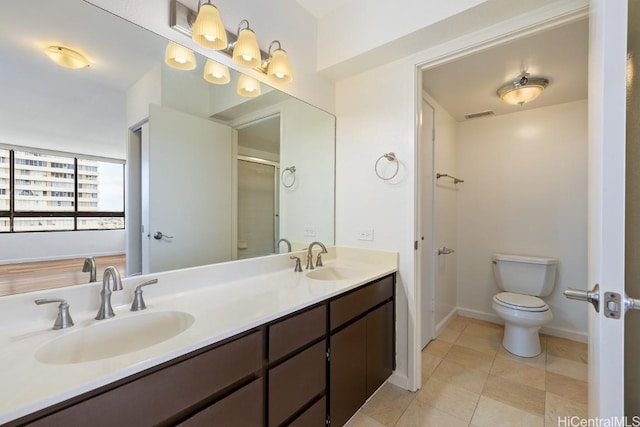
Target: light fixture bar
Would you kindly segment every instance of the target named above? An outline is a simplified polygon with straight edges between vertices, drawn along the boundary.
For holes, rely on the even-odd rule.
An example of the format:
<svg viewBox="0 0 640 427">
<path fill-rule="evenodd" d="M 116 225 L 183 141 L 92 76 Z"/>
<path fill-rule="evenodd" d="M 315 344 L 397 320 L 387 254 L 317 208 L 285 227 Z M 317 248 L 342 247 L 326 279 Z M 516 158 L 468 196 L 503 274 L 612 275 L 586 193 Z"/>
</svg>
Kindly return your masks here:
<svg viewBox="0 0 640 427">
<path fill-rule="evenodd" d="M 195 21 L 197 14 L 198 13 L 177 0 L 171 0 L 170 5 L 170 27 L 180 33 L 190 38 L 192 37 L 192 26 Z M 227 48 L 218 51 L 224 53 L 230 57 L 233 55 L 233 47 L 238 38 L 237 35 L 225 29 L 227 35 L 228 43 Z M 260 49 L 261 61 L 261 66 L 254 68 L 264 74 L 267 74 L 267 64 L 270 57 L 269 54 Z"/>
</svg>

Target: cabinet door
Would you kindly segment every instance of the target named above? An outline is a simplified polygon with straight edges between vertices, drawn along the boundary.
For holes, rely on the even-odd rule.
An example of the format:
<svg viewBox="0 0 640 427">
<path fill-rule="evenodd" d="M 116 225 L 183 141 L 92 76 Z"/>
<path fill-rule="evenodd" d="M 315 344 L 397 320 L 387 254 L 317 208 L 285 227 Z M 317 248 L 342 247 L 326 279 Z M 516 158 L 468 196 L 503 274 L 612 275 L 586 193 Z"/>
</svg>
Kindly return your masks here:
<svg viewBox="0 0 640 427">
<path fill-rule="evenodd" d="M 341 426 L 363 405 L 366 399 L 366 380 L 367 376 L 366 367 L 366 331 L 367 321 L 366 316 L 331 336 L 330 343 L 331 352 L 330 361 L 330 412 L 332 425 Z"/>
<path fill-rule="evenodd" d="M 395 351 L 393 337 L 394 328 L 393 307 L 393 301 L 390 301 L 382 306 L 371 312 L 367 316 L 367 354 L 366 358 L 367 372 L 367 398 L 371 396 L 384 382 L 391 374 L 393 370 Z"/>
<path fill-rule="evenodd" d="M 263 379 L 260 378 L 238 390 L 198 413 L 192 417 L 179 424 L 178 427 L 207 427 L 211 426 L 224 427 L 261 427 L 263 424 L 264 413 L 263 396 Z"/>
</svg>

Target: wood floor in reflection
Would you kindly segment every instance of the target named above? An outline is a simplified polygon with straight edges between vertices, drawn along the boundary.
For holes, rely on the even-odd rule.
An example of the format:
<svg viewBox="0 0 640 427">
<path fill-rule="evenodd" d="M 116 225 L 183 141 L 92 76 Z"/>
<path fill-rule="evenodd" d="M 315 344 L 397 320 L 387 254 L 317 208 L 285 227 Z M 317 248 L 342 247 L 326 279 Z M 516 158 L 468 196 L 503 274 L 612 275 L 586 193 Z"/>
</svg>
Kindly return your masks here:
<svg viewBox="0 0 640 427">
<path fill-rule="evenodd" d="M 82 272 L 84 258 L 62 260 L 33 262 L 14 264 L 0 265 L 0 296 L 54 288 L 85 283 L 89 282 L 89 273 Z M 105 268 L 109 266 L 116 266 L 123 276 L 125 271 L 125 254 L 111 256 L 95 257 L 97 269 L 97 280 L 101 280 Z"/>
</svg>

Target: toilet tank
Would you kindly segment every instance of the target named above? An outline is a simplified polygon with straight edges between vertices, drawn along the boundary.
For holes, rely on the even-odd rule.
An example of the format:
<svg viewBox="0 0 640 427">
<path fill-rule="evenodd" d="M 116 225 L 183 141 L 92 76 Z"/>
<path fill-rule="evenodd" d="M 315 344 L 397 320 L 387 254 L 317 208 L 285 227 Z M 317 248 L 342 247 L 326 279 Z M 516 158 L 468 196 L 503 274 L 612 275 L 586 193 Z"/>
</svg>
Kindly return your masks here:
<svg viewBox="0 0 640 427">
<path fill-rule="evenodd" d="M 558 260 L 553 258 L 503 254 L 493 254 L 492 259 L 492 264 L 494 276 L 497 286 L 504 291 L 536 296 L 546 296 L 551 293 L 555 285 L 556 271 Z"/>
</svg>

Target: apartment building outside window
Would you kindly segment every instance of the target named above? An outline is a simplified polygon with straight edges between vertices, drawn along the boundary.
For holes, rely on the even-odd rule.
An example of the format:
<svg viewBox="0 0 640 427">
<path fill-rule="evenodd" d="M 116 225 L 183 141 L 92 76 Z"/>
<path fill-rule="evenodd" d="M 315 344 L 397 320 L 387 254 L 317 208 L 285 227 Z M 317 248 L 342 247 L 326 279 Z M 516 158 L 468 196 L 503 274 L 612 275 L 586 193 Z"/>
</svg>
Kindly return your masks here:
<svg viewBox="0 0 640 427">
<path fill-rule="evenodd" d="M 10 147 L 0 147 L 0 232 L 59 231 L 110 229 L 124 229 L 124 162 L 116 160 L 80 157 L 73 154 L 44 152 L 33 149 L 28 150 Z"/>
</svg>

